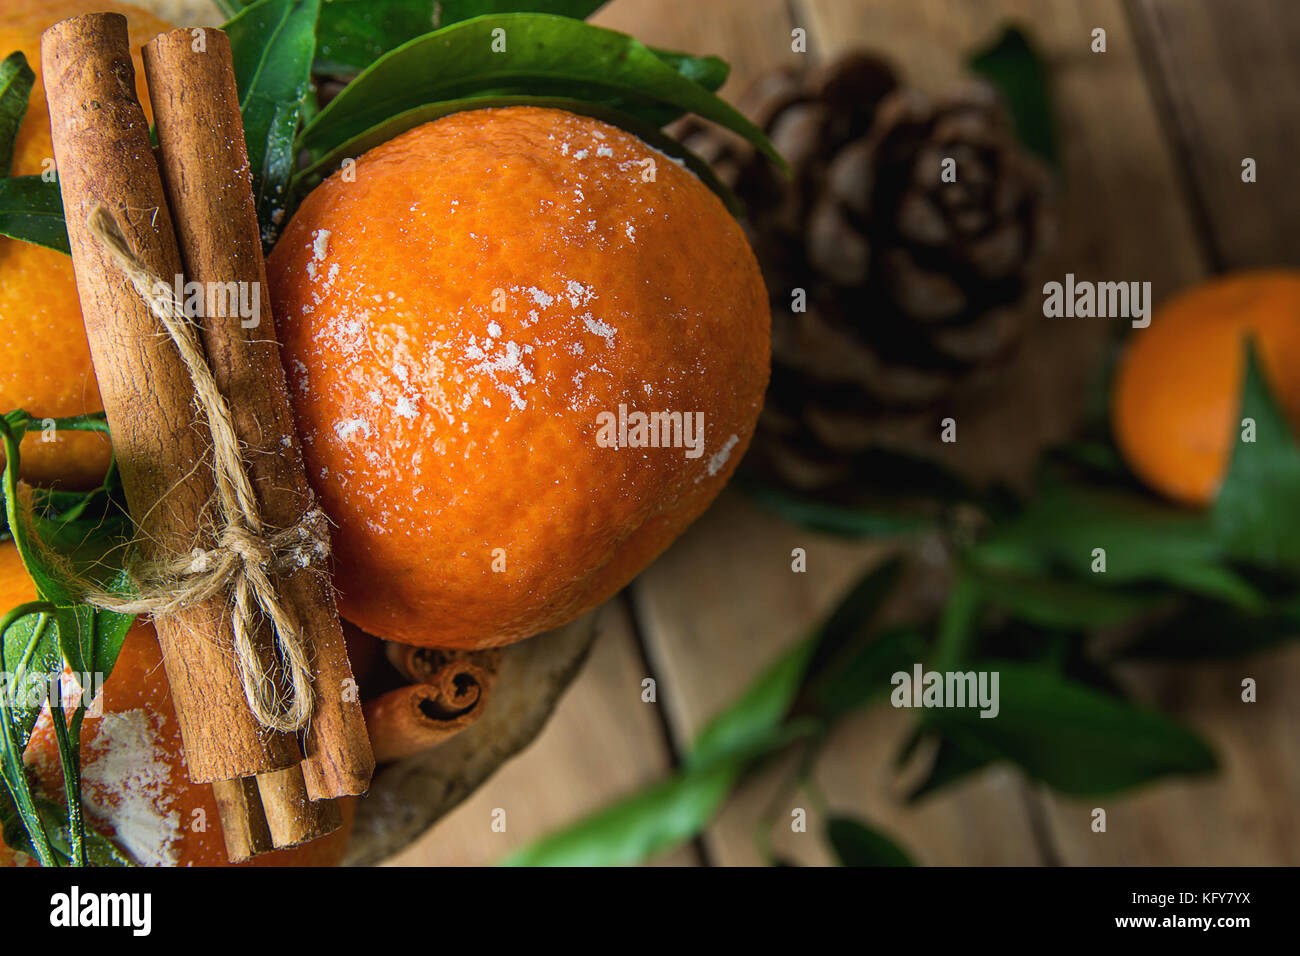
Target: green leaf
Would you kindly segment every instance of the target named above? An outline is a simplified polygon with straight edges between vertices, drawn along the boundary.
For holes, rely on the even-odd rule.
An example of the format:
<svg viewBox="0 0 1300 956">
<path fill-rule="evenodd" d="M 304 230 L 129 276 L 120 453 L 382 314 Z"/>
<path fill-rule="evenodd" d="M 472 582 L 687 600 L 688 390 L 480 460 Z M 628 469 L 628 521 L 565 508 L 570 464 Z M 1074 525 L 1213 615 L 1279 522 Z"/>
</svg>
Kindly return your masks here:
<svg viewBox="0 0 1300 956">
<path fill-rule="evenodd" d="M 326 154 L 301 172 L 294 191 L 300 193 L 315 185 L 321 177 L 336 168 L 345 158 L 354 157 L 416 126 L 460 111 L 523 105 L 554 108 L 590 116 L 624 129 L 665 154 L 680 160 L 718 196 L 734 216 L 743 213 L 743 205 L 728 186 L 722 183 L 708 164 L 654 126 L 612 108 L 578 100 L 548 97 L 515 96 L 511 97 L 483 96 L 428 104 L 391 117 Z"/>
<path fill-rule="evenodd" d="M 22 699 L 15 699 L 13 689 L 23 686 L 20 682 L 11 680 L 12 675 L 21 673 L 23 662 L 12 662 L 7 653 L 7 640 L 16 623 L 34 616 L 44 620 L 48 615 L 51 606 L 42 602 L 29 602 L 6 612 L 0 622 L 0 674 L 6 678 L 0 694 L 0 776 L 9 800 L 0 800 L 0 818 L 8 846 L 17 846 L 25 833 L 32 854 L 45 866 L 55 865 L 55 858 L 50 846 L 50 837 L 40 819 L 21 756 L 26 743 L 26 735 L 19 729 L 13 708 L 25 706 Z"/>
<path fill-rule="evenodd" d="M 58 865 L 70 865 L 73 857 L 68 839 L 68 811 L 64 806 L 42 797 L 34 799 L 35 811 L 45 833 Z M 88 865 L 98 867 L 112 867 L 135 866 L 134 862 L 102 834 L 88 828 L 85 831 L 85 847 Z M 0 822 L 5 844 L 12 849 L 36 856 L 30 837 L 14 813 L 12 805 L 0 798 Z"/>
<path fill-rule="evenodd" d="M 1184 661 L 1240 658 L 1270 649 L 1300 636 L 1300 613 L 1277 611 L 1261 615 L 1244 614 L 1234 608 L 1208 601 L 1191 601 L 1188 606 L 1169 618 L 1146 628 L 1131 642 L 1119 649 L 1117 657 L 1135 660 L 1173 660 Z"/>
<path fill-rule="evenodd" d="M 805 639 L 789 649 L 763 671 L 735 701 L 707 723 L 698 734 L 686 761 L 689 768 L 710 765 L 734 756 L 764 749 L 779 733 L 815 648 L 815 639 Z"/>
<path fill-rule="evenodd" d="M 876 617 L 885 602 L 892 596 L 901 576 L 902 561 L 894 557 L 871 568 L 848 590 L 810 638 L 815 644 L 815 652 L 808 666 L 807 681 L 816 681 L 829 671 L 833 665 L 858 648 L 870 634 Z"/>
<path fill-rule="evenodd" d="M 0 235 L 50 248 L 70 255 L 61 197 L 57 181 L 47 183 L 39 176 L 22 176 L 0 179 Z"/>
<path fill-rule="evenodd" d="M 321 73 L 348 74 L 359 72 L 384 53 L 435 28 L 438 0 L 323 0 L 320 11 L 314 70 Z"/>
<path fill-rule="evenodd" d="M 1024 145 L 1054 166 L 1058 165 L 1057 134 L 1048 71 L 1040 55 L 1025 33 L 1015 27 L 1008 27 L 994 44 L 970 57 L 967 65 L 997 87 L 1008 106 L 1018 135 Z"/>
<path fill-rule="evenodd" d="M 716 56 L 698 56 L 681 52 L 650 48 L 657 57 L 683 76 L 697 83 L 711 92 L 717 92 L 725 83 L 730 73 L 730 67 L 727 62 Z"/>
<path fill-rule="evenodd" d="M 25 617 L 13 624 L 3 638 L 3 656 L 11 675 L 8 682 L 13 703 L 13 716 L 15 728 L 15 745 L 21 754 L 43 709 L 50 679 L 62 670 L 63 663 L 57 627 L 51 615 Z"/>
<path fill-rule="evenodd" d="M 21 51 L 15 51 L 0 61 L 0 177 L 8 177 L 11 170 L 14 146 L 18 131 L 26 111 L 29 97 L 35 78 L 34 74 Z"/>
<path fill-rule="evenodd" d="M 850 538 L 892 537 L 923 530 L 935 523 L 934 516 L 908 514 L 885 505 L 858 507 L 810 497 L 772 483 L 743 476 L 737 479 L 739 487 L 770 511 L 788 521 L 809 529 Z"/>
<path fill-rule="evenodd" d="M 966 572 L 972 579 L 985 599 L 1028 621 L 1047 627 L 1072 628 L 1105 627 L 1121 623 L 1149 610 L 1168 597 L 1157 593 L 1139 593 L 1056 577 L 1040 577 L 967 568 Z"/>
<path fill-rule="evenodd" d="M 1233 425 L 1234 449 L 1230 466 L 1212 512 L 1214 531 L 1226 552 L 1233 558 L 1268 568 L 1300 569 L 1300 455 L 1289 425 L 1270 393 L 1253 343 L 1247 343 L 1244 382 L 1239 421 L 1249 419 L 1255 422 L 1255 441 L 1240 441 L 1240 426 Z"/>
<path fill-rule="evenodd" d="M 909 855 L 888 837 L 856 820 L 847 817 L 838 816 L 828 819 L 826 826 L 826 837 L 843 867 L 914 866 L 913 862 Z"/>
<path fill-rule="evenodd" d="M 1049 668 L 1028 666 L 1012 661 L 988 660 L 967 665 L 967 671 L 997 673 L 999 711 L 996 717 L 984 718 L 976 708 L 944 708 L 924 711 L 926 723 L 972 754 L 993 755 L 1014 762 L 1031 776 L 1068 795 L 1099 795 L 1121 791 L 1172 774 L 1192 774 L 1213 771 L 1217 763 L 1209 747 L 1192 731 L 1158 713 L 1096 691 L 1063 677 Z"/>
<path fill-rule="evenodd" d="M 277 225 L 285 216 L 296 159 L 295 138 L 311 92 L 310 77 L 320 0 L 258 0 L 223 25 L 230 42 L 253 184 L 253 194 L 265 248 L 270 248 L 278 231 Z"/>
<path fill-rule="evenodd" d="M 133 617 L 82 605 L 81 582 L 86 580 L 114 593 L 130 594 L 132 585 L 122 565 L 131 525 L 124 518 L 87 528 L 67 517 L 51 518 L 29 511 L 31 500 L 18 485 L 17 475 L 20 464 L 20 445 L 29 418 L 20 411 L 0 418 L 0 434 L 6 459 L 3 475 L 4 508 L 8 526 L 25 568 L 31 576 L 41 599 L 53 605 L 52 627 L 35 620 L 30 628 L 15 626 L 12 642 L 27 641 L 23 646 L 11 649 L 9 637 L 5 645 L 6 659 L 16 665 L 30 660 L 28 673 L 43 680 L 60 669 L 64 660 L 76 673 L 109 676 Z M 35 720 L 31 703 L 19 709 L 20 725 L 27 734 Z M 50 641 L 57 642 L 58 655 L 51 654 Z"/>
<path fill-rule="evenodd" d="M 1203 579 L 1205 567 L 1220 562 L 1223 550 L 1215 540 L 1208 516 L 1158 504 L 1144 496 L 1058 483 L 1046 486 L 1020 515 L 995 528 L 983 543 L 967 552 L 968 561 L 980 567 L 1027 574 L 1042 574 L 1057 567 L 1081 579 L 1119 583 L 1162 581 L 1180 586 Z M 1093 573 L 1096 548 L 1105 549 L 1106 573 Z"/>
<path fill-rule="evenodd" d="M 919 631 L 907 627 L 880 632 L 865 646 L 858 649 L 824 676 L 811 690 L 814 711 L 828 723 L 865 706 L 890 691 L 892 674 L 910 669 L 915 662 L 923 660 L 929 652 L 928 643 Z"/>
<path fill-rule="evenodd" d="M 809 721 L 786 722 L 786 717 L 815 646 L 816 634 L 784 652 L 755 679 L 736 701 L 714 717 L 699 733 L 683 768 L 670 778 L 532 844 L 505 861 L 509 865 L 603 866 L 636 863 L 691 837 L 704 828 L 748 765 L 814 729 Z"/>
<path fill-rule="evenodd" d="M 721 762 L 686 768 L 665 781 L 615 804 L 576 824 L 544 838 L 503 861 L 510 866 L 608 866 L 630 864 L 645 860 L 697 834 L 710 820 L 737 780 L 746 762 L 744 756 L 734 756 Z"/>
<path fill-rule="evenodd" d="M 455 23 L 486 15 L 530 12 L 585 19 L 606 4 L 609 0 L 440 0 L 437 26 L 445 27 Z"/>
<path fill-rule="evenodd" d="M 983 608 L 983 596 L 971 575 L 967 573 L 959 573 L 953 583 L 939 621 L 932 666 L 937 670 L 953 669 L 968 657 L 971 646 L 978 632 L 978 626 Z"/>
<path fill-rule="evenodd" d="M 329 151 L 358 136 L 385 119 L 426 104 L 484 94 L 560 96 L 594 101 L 639 116 L 645 106 L 660 111 L 665 107 L 694 112 L 741 134 L 784 169 L 784 164 L 764 134 L 743 115 L 668 64 L 632 37 L 567 18 L 535 14 L 516 14 L 509 17 L 482 17 L 453 25 L 411 41 L 385 55 L 364 71 L 306 126 L 298 144 L 305 149 Z M 492 52 L 495 30 L 505 30 L 506 51 Z"/>
</svg>

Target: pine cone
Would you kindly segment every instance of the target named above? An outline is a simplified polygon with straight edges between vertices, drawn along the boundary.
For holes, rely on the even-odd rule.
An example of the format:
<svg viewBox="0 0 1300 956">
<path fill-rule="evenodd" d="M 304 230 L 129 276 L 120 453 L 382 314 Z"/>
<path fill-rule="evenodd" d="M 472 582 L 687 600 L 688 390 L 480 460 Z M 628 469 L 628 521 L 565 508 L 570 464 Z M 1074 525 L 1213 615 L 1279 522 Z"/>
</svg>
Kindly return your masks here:
<svg viewBox="0 0 1300 956">
<path fill-rule="evenodd" d="M 773 373 L 751 462 L 800 488 L 816 489 L 853 478 L 855 458 L 882 447 L 899 447 L 905 424 L 923 415 L 932 450 L 943 411 L 958 389 L 992 375 L 1022 335 L 1021 313 L 1013 307 L 1026 288 L 1026 267 L 1044 239 L 1047 174 L 1018 146 L 1007 113 L 991 87 L 975 83 L 937 101 L 900 86 L 888 65 L 860 52 L 803 75 L 783 71 L 764 76 L 741 103 L 789 161 L 794 177 L 789 181 L 733 135 L 698 124 L 678 130 L 686 145 L 707 159 L 747 204 L 750 235 L 768 284 L 773 310 Z"/>
</svg>

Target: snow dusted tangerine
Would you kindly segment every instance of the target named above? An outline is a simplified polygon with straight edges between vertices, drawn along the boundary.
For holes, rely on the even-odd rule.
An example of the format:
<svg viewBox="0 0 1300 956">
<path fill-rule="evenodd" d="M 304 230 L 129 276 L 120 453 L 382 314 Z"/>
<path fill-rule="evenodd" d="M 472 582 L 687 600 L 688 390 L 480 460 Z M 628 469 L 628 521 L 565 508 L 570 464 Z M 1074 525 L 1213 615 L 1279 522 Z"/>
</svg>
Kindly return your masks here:
<svg viewBox="0 0 1300 956">
<path fill-rule="evenodd" d="M 481 647 L 508 643 L 564 623 L 608 598 L 658 555 L 716 496 L 749 443 L 766 385 L 770 343 L 767 298 L 757 265 L 738 225 L 696 177 L 632 135 L 592 119 L 550 109 L 508 108 L 458 113 L 410 131 L 366 154 L 317 188 L 300 207 L 268 262 L 272 298 L 309 476 L 335 526 L 336 580 L 343 615 L 372 634 L 425 646 Z"/>
</svg>

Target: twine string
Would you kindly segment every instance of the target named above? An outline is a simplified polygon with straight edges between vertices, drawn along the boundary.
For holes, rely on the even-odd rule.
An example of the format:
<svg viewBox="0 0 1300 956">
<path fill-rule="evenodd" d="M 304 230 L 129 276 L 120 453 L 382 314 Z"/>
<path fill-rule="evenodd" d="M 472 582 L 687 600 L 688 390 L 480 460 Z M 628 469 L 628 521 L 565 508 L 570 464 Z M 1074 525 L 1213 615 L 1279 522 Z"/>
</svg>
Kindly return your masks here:
<svg viewBox="0 0 1300 956">
<path fill-rule="evenodd" d="M 314 502 L 296 524 L 282 531 L 267 532 L 243 461 L 229 406 L 221 393 L 196 334 L 195 325 L 169 283 L 155 274 L 137 257 L 106 206 L 96 205 L 86 219 L 90 232 L 162 324 L 177 349 L 193 383 L 198 404 L 211 433 L 217 510 L 221 526 L 214 549 L 158 559 L 134 573 L 140 596 L 130 599 L 98 591 L 86 595 L 87 604 L 123 613 L 152 615 L 156 619 L 216 596 L 230 594 L 233 600 L 232 624 L 236 662 L 246 701 L 258 724 L 278 731 L 295 732 L 308 726 L 313 708 L 312 671 L 302 631 L 295 617 L 283 603 L 270 575 L 277 572 L 287 573 L 322 562 L 329 555 L 328 521 Z M 254 647 L 253 638 L 261 614 L 271 622 L 276 647 L 292 687 L 287 700 Z"/>
</svg>

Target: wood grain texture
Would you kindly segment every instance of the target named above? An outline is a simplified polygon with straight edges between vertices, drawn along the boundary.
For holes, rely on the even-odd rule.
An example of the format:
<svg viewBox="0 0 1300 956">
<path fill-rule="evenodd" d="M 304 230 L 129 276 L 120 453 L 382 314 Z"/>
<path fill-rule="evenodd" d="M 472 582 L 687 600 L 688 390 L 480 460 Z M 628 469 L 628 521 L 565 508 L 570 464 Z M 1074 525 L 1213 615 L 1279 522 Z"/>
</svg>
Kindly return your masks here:
<svg viewBox="0 0 1300 956">
<path fill-rule="evenodd" d="M 1167 103 L 1166 123 L 1188 174 L 1190 196 L 1202 218 L 1203 234 L 1216 266 L 1223 269 L 1279 264 L 1300 265 L 1296 223 L 1300 221 L 1300 191 L 1295 184 L 1295 164 L 1300 147 L 1300 6 L 1290 0 L 1255 0 L 1237 4 L 1203 0 L 1130 0 L 1130 11 L 1154 87 Z M 1242 182 L 1242 159 L 1255 158 L 1258 178 L 1254 184 Z"/>
<path fill-rule="evenodd" d="M 1290 648 L 1232 663 L 1133 667 L 1126 673 L 1127 681 L 1144 701 L 1196 728 L 1213 747 L 1221 766 L 1216 774 L 1201 779 L 1164 781 L 1121 797 L 1086 800 L 1048 799 L 1050 828 L 1066 862 L 1083 865 L 1290 866 L 1300 865 L 1300 819 L 1295 811 L 1300 792 L 1300 761 L 1296 754 L 1296 728 L 1300 726 L 1300 700 L 1294 690 L 1300 683 L 1300 649 Z M 1258 682 L 1258 702 L 1242 702 L 1241 680 L 1251 676 Z M 1107 810 L 1107 832 L 1091 832 L 1092 810 L 1098 806 Z"/>
<path fill-rule="evenodd" d="M 641 701 L 641 681 L 647 677 L 624 601 L 614 599 L 601 610 L 600 635 L 580 677 L 568 691 L 538 740 L 494 775 L 480 789 L 403 852 L 387 861 L 392 865 L 485 865 L 498 860 L 521 846 L 660 779 L 672 769 L 656 705 Z M 693 865 L 699 860 L 690 846 L 666 854 L 658 863 L 670 865 Z M 505 810 L 506 832 L 493 832 L 493 811 Z"/>
</svg>

